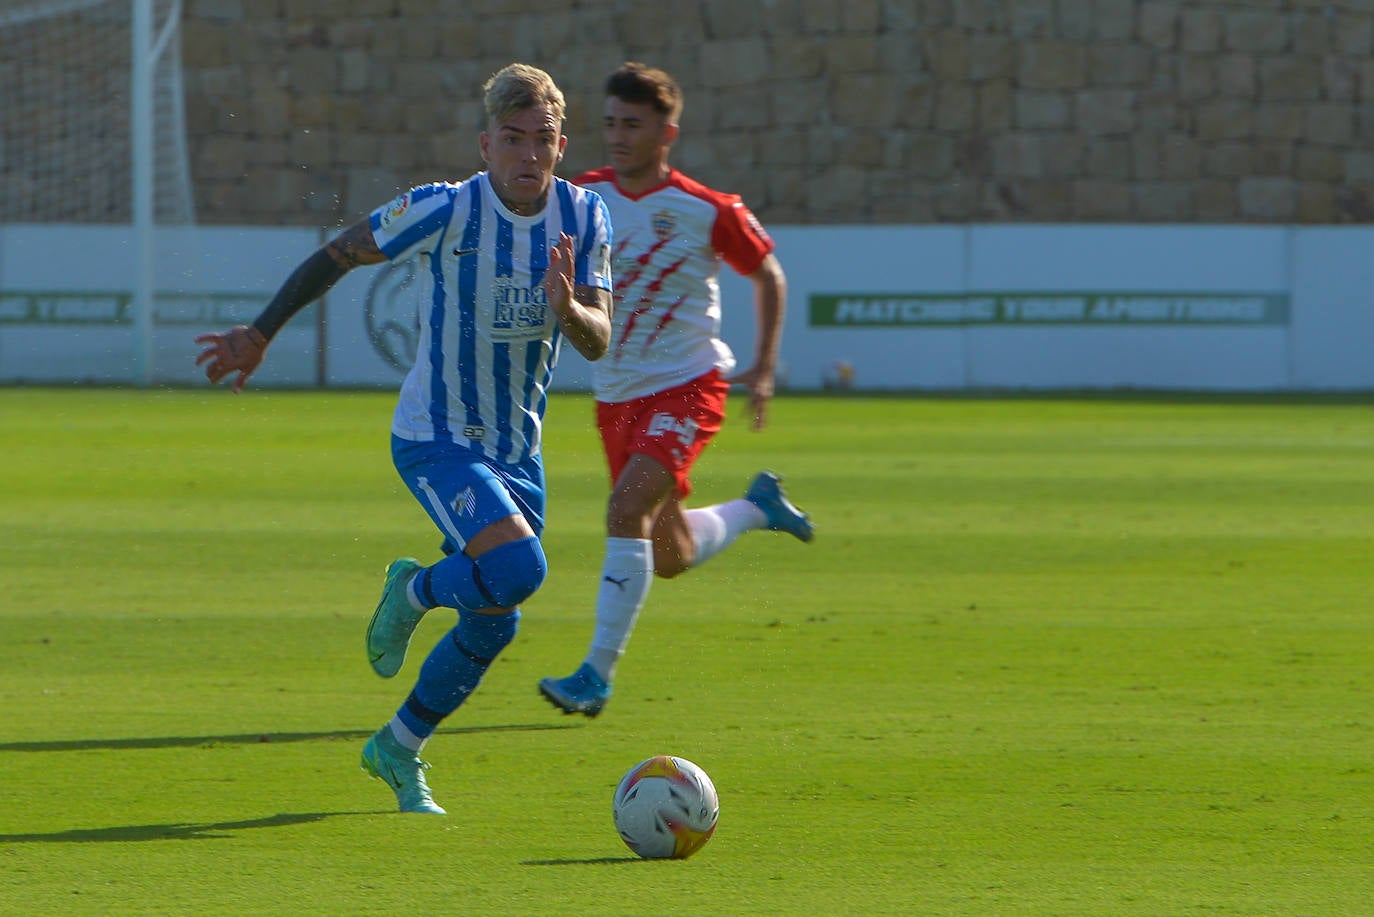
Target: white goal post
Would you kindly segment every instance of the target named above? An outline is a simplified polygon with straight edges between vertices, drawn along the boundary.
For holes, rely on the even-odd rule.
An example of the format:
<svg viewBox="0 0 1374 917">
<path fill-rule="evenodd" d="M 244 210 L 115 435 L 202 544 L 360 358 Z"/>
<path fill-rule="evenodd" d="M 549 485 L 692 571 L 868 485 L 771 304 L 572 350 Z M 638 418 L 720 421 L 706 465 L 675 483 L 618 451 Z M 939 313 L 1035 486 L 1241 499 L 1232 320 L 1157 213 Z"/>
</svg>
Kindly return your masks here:
<svg viewBox="0 0 1374 917">
<path fill-rule="evenodd" d="M 0 171 L 0 222 L 30 224 L 112 224 L 132 227 L 134 269 L 129 312 L 133 325 L 132 381 L 137 385 L 153 384 L 152 356 L 156 227 L 194 224 L 194 203 L 187 152 L 180 58 L 181 0 L 8 0 L 0 5 Z"/>
</svg>

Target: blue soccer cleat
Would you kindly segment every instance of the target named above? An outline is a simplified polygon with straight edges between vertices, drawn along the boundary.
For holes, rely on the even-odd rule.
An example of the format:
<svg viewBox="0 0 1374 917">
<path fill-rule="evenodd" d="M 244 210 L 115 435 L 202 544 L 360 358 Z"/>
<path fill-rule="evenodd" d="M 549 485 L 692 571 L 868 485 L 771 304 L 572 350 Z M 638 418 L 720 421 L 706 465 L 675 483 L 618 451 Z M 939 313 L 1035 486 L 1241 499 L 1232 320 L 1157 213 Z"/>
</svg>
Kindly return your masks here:
<svg viewBox="0 0 1374 917">
<path fill-rule="evenodd" d="M 539 683 L 539 690 L 544 697 L 567 714 L 581 713 L 590 718 L 595 717 L 601 712 L 612 692 L 610 687 L 589 664 L 585 663 L 572 675 L 562 679 L 544 678 Z"/>
<path fill-rule="evenodd" d="M 757 506 L 766 516 L 768 530 L 787 532 L 803 542 L 810 542 L 815 535 L 809 515 L 800 510 L 788 501 L 781 486 L 782 477 L 773 472 L 764 470 L 755 478 L 745 495 L 745 499 Z"/>
<path fill-rule="evenodd" d="M 369 661 L 375 672 L 383 678 L 393 677 L 400 669 L 405 660 L 411 636 L 427 610 L 415 610 L 406 596 L 406 587 L 410 579 L 423 567 L 410 557 L 393 561 L 388 567 L 382 596 L 367 629 L 366 642 Z"/>
<path fill-rule="evenodd" d="M 388 784 L 396 794 L 400 812 L 445 815 L 446 811 L 433 801 L 424 773 L 430 765 L 420 760 L 416 754 L 403 746 L 391 735 L 389 727 L 384 727 L 367 740 L 363 750 L 360 767 L 370 775 Z"/>
</svg>

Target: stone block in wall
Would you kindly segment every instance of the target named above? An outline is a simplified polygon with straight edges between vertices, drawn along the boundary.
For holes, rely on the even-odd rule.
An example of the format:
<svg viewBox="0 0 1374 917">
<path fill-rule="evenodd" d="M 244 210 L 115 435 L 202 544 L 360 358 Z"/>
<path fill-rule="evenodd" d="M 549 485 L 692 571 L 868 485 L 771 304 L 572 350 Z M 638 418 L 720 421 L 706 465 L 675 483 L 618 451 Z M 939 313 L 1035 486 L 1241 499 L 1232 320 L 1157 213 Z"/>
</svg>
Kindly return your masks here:
<svg viewBox="0 0 1374 917">
<path fill-rule="evenodd" d="M 883 5 L 881 0 L 846 0 L 841 9 L 841 29 L 846 32 L 864 34 L 877 34 L 883 23 Z M 734 10 L 742 5 L 736 0 L 726 0 Z"/>
<path fill-rule="evenodd" d="M 1304 139 L 1311 143 L 1345 147 L 1353 142 L 1355 120 L 1350 105 L 1334 102 L 1312 104 L 1305 107 Z"/>
<path fill-rule="evenodd" d="M 922 33 L 923 52 L 936 79 L 944 81 L 955 81 L 967 79 L 970 69 L 969 37 L 962 31 L 953 29 L 941 29 Z"/>
<path fill-rule="evenodd" d="M 955 138 L 946 135 L 922 132 L 911 137 L 907 144 L 908 168 L 913 176 L 928 179 L 944 179 L 953 174 L 957 154 Z"/>
<path fill-rule="evenodd" d="M 1336 187 L 1326 182 L 1303 182 L 1299 184 L 1296 219 L 1300 223 L 1307 224 L 1336 222 L 1334 215 L 1339 212 Z"/>
<path fill-rule="evenodd" d="M 1114 181 L 1098 179 L 1081 179 L 1073 182 L 1073 205 L 1072 220 L 1109 220 L 1115 223 L 1123 223 L 1132 219 L 1131 186 L 1127 181 Z"/>
<path fill-rule="evenodd" d="M 701 46 L 701 78 L 704 85 L 713 88 L 754 85 L 766 79 L 771 67 L 767 43 L 762 37 L 739 39 L 708 40 Z"/>
<path fill-rule="evenodd" d="M 1182 11 L 1179 26 L 1179 49 L 1186 53 L 1213 53 L 1221 49 L 1223 42 L 1223 20 L 1220 10 L 1204 8 L 1202 9 L 1187 9 Z"/>
<path fill-rule="evenodd" d="M 248 145 L 243 137 L 226 135 L 219 138 L 216 143 L 204 145 L 199 149 L 191 167 L 198 180 L 216 181 L 241 178 L 248 170 Z"/>
<path fill-rule="evenodd" d="M 1071 100 L 1069 93 L 1029 90 L 1013 91 L 1012 106 L 1014 123 L 1017 128 L 1024 130 L 1065 129 L 1072 121 Z"/>
<path fill-rule="evenodd" d="M 1028 89 L 1077 89 L 1086 85 L 1087 75 L 1087 53 L 1084 46 L 1072 43 L 1049 41 L 1033 41 L 1023 44 L 1018 74 L 1019 84 Z"/>
<path fill-rule="evenodd" d="M 1297 14 L 1292 17 L 1292 35 L 1291 50 L 1299 55 L 1324 56 L 1334 52 L 1336 48 L 1335 37 L 1333 33 L 1330 18 L 1320 13 Z"/>
<path fill-rule="evenodd" d="M 816 124 L 819 113 L 828 111 L 830 102 L 825 81 L 820 79 L 785 81 L 771 86 L 773 120 L 774 126 L 782 128 L 796 128 Z"/>
<path fill-rule="evenodd" d="M 365 214 L 393 198 L 412 184 L 412 179 L 402 175 L 394 169 L 383 165 L 376 165 L 370 168 L 358 168 L 349 170 L 343 193 L 342 208 L 346 213 L 360 215 Z"/>
<path fill-rule="evenodd" d="M 952 23 L 958 29 L 969 32 L 976 31 L 1004 34 L 1010 31 L 1011 23 L 1010 3 L 1000 0 L 956 0 L 953 5 L 953 14 Z"/>
<path fill-rule="evenodd" d="M 1343 154 L 1343 179 L 1346 184 L 1365 184 L 1374 185 L 1374 152 L 1363 150 L 1352 150 Z"/>
<path fill-rule="evenodd" d="M 1093 0 L 1093 34 L 1096 39 L 1112 42 L 1122 42 L 1136 39 L 1138 35 L 1136 27 L 1136 0 Z"/>
<path fill-rule="evenodd" d="M 936 183 L 932 188 L 928 196 L 935 220 L 945 222 L 966 222 L 975 219 L 978 213 L 979 187 L 975 181 L 955 179 Z"/>
<path fill-rule="evenodd" d="M 772 55 L 772 78 L 781 81 L 815 78 L 824 74 L 827 60 L 824 45 L 808 37 L 784 36 L 773 39 L 770 44 Z"/>
<path fill-rule="evenodd" d="M 1088 45 L 1088 84 L 1097 87 L 1144 87 L 1151 83 L 1154 61 L 1154 52 L 1140 45 L 1115 42 L 1111 43 L 1095 43 Z"/>
<path fill-rule="evenodd" d="M 1021 220 L 1040 220 L 1040 214 L 1049 215 L 1049 219 L 1056 221 L 1064 221 L 1076 219 L 1073 203 L 1073 189 L 1071 183 L 1063 181 L 1016 181 L 1012 189 L 1013 195 L 1020 201 L 1021 209 L 1017 216 Z"/>
<path fill-rule="evenodd" d="M 824 67 L 826 72 L 833 75 L 857 73 L 873 73 L 879 71 L 880 57 L 878 51 L 877 35 L 843 34 L 832 37 L 824 43 Z"/>
<path fill-rule="evenodd" d="M 1374 51 L 1374 18 L 1373 11 L 1362 11 L 1350 10 L 1342 19 L 1340 26 L 1335 32 L 1334 43 L 1337 53 L 1347 57 L 1366 58 Z"/>
<path fill-rule="evenodd" d="M 1170 179 L 1191 180 L 1199 178 L 1203 173 L 1203 153 L 1201 144 L 1193 136 L 1183 133 L 1172 133 L 1165 136 L 1162 147 L 1161 175 L 1165 178 Z"/>
<path fill-rule="evenodd" d="M 1173 50 L 1178 47 L 1179 22 L 1181 13 L 1180 3 L 1175 0 L 1146 0 L 1139 5 L 1137 32 L 1139 40 L 1146 45 L 1156 49 Z"/>
<path fill-rule="evenodd" d="M 1126 140 L 1091 137 L 1087 146 L 1087 162 L 1086 175 L 1093 178 L 1125 181 L 1131 177 L 1131 146 Z"/>
<path fill-rule="evenodd" d="M 1314 147 L 1305 145 L 1296 151 L 1294 175 L 1302 182 L 1323 182 L 1333 185 L 1338 184 L 1345 178 L 1343 157 L 1332 148 Z"/>
<path fill-rule="evenodd" d="M 1313 58 L 1279 57 L 1266 57 L 1259 60 L 1259 97 L 1267 101 L 1279 101 L 1286 100 L 1313 101 L 1319 99 L 1322 93 L 1322 71 L 1320 62 Z"/>
<path fill-rule="evenodd" d="M 1270 222 L 1281 222 L 1293 220 L 1297 213 L 1297 183 L 1290 177 L 1243 177 L 1237 183 L 1237 200 L 1239 207 L 1238 215 L 1243 219 Z"/>
<path fill-rule="evenodd" d="M 1129 134 L 1135 125 L 1135 92 L 1125 89 L 1085 89 L 1075 94 L 1073 111 L 1074 125 L 1078 131 L 1091 135 L 1103 136 Z"/>
<path fill-rule="evenodd" d="M 1203 223 L 1218 223 L 1235 222 L 1237 215 L 1237 206 L 1235 185 L 1233 181 L 1222 179 L 1206 179 L 1194 184 L 1194 195 L 1196 218 Z"/>
<path fill-rule="evenodd" d="M 1163 133 L 1191 129 L 1192 122 L 1190 113 L 1186 112 L 1176 94 L 1170 91 L 1147 89 L 1137 92 L 1136 100 L 1136 116 L 1137 130 L 1159 132 Z"/>
<path fill-rule="evenodd" d="M 973 87 L 967 84 L 952 84 L 938 87 L 936 91 L 934 125 L 937 130 L 959 133 L 972 130 L 976 122 L 976 95 Z"/>
<path fill-rule="evenodd" d="M 994 35 L 974 35 L 966 42 L 967 66 L 967 77 L 976 82 L 997 79 L 1008 79 L 1016 76 L 1019 66 L 1019 44 L 1004 36 Z"/>
<path fill-rule="evenodd" d="M 843 12 L 844 0 L 797 0 L 801 27 L 802 32 L 813 35 L 826 35 L 838 32 L 843 28 Z"/>
<path fill-rule="evenodd" d="M 1202 104 L 1196 108 L 1195 135 L 1204 142 L 1213 142 L 1239 139 L 1251 137 L 1253 130 L 1253 107 L 1244 101 L 1226 99 Z"/>
<path fill-rule="evenodd" d="M 1096 37 L 1095 33 L 1094 0 L 1057 0 L 1058 16 L 1056 34 L 1059 38 L 1070 41 L 1089 43 Z"/>
<path fill-rule="evenodd" d="M 1195 214 L 1193 183 L 1185 181 L 1148 181 L 1134 183 L 1131 190 L 1132 197 L 1131 210 L 1134 215 L 1133 219 L 1154 222 L 1183 223 L 1193 221 Z"/>
<path fill-rule="evenodd" d="M 1040 138 L 1034 133 L 1020 131 L 993 137 L 990 142 L 992 169 L 995 175 L 1012 178 L 1034 178 L 1043 174 Z"/>
<path fill-rule="evenodd" d="M 1290 38 L 1289 19 L 1286 13 L 1271 9 L 1236 9 L 1226 11 L 1224 15 L 1224 46 L 1230 50 L 1255 53 L 1271 53 L 1280 51 L 1288 45 Z"/>
<path fill-rule="evenodd" d="M 1000 79 L 986 82 L 976 88 L 976 128 L 981 132 L 987 133 L 1011 129 L 1013 122 L 1013 95 L 1011 79 Z"/>
<path fill-rule="evenodd" d="M 1246 54 L 1224 54 L 1214 58 L 1217 90 L 1221 95 L 1242 98 L 1253 98 L 1257 92 L 1257 66 L 1253 56 Z"/>
<path fill-rule="evenodd" d="M 867 189 L 864 171 L 846 164 L 841 164 L 818 171 L 806 189 L 807 208 L 809 212 L 826 214 L 823 222 L 856 222 L 854 214 L 862 209 Z"/>
<path fill-rule="evenodd" d="M 1321 60 L 1323 99 L 1348 103 L 1355 100 L 1358 92 L 1359 70 L 1358 62 L 1352 59 L 1331 56 Z"/>
<path fill-rule="evenodd" d="M 1070 131 L 1053 131 L 1041 135 L 1043 177 L 1054 179 L 1071 179 L 1083 174 L 1086 170 L 1087 152 L 1091 140 L 1081 134 Z"/>
<path fill-rule="evenodd" d="M 1017 2 L 1009 4 L 1009 33 L 1018 40 L 1051 38 L 1057 35 L 1055 0 L 1017 0 Z"/>
<path fill-rule="evenodd" d="M 896 96 L 899 125 L 909 128 L 922 128 L 933 124 L 936 96 L 936 85 L 933 81 L 923 80 L 902 88 Z"/>
<path fill-rule="evenodd" d="M 1295 140 L 1303 137 L 1305 130 L 1306 116 L 1306 107 L 1297 103 L 1268 103 L 1254 106 L 1253 133 L 1256 138 L 1265 139 Z"/>
<path fill-rule="evenodd" d="M 1182 99 L 1192 101 L 1211 98 L 1218 95 L 1214 62 L 1212 56 L 1200 54 L 1181 54 L 1174 57 L 1176 72 L 1176 84 L 1178 96 Z"/>
</svg>

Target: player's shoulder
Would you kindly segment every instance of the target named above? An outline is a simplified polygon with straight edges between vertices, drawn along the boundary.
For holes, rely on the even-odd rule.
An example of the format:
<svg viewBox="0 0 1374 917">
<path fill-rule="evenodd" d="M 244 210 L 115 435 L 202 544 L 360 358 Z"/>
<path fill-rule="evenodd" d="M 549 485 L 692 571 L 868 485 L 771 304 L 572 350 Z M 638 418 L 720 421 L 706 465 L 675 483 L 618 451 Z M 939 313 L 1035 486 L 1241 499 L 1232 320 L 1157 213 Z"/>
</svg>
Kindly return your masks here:
<svg viewBox="0 0 1374 917">
<path fill-rule="evenodd" d="M 582 185 L 575 180 L 569 180 L 555 175 L 553 184 L 557 190 L 557 196 L 580 210 L 588 206 L 596 208 L 606 208 L 606 202 L 602 194 L 593 186 Z"/>
<path fill-rule="evenodd" d="M 615 181 L 614 170 L 608 166 L 586 171 L 576 176 L 571 180 L 575 184 L 581 186 L 613 185 Z"/>
<path fill-rule="evenodd" d="M 671 169 L 667 181 L 668 186 L 682 193 L 711 204 L 718 209 L 727 209 L 743 202 L 739 194 L 714 189 L 676 169 Z"/>
</svg>

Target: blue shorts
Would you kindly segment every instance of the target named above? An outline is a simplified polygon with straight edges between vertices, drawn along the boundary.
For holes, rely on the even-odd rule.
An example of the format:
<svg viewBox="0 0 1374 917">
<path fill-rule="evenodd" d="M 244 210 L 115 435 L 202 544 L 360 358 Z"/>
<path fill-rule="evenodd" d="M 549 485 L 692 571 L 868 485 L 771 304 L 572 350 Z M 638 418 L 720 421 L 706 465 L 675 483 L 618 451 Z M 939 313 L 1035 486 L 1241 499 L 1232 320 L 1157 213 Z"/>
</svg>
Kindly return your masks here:
<svg viewBox="0 0 1374 917">
<path fill-rule="evenodd" d="M 546 501 L 545 481 L 541 458 L 537 455 L 515 465 L 496 464 L 465 447 L 449 443 L 411 441 L 392 435 L 393 462 L 401 478 L 443 535 L 445 553 L 460 553 L 472 537 L 492 523 L 517 513 L 523 515 L 537 536 L 542 534 Z"/>
</svg>

